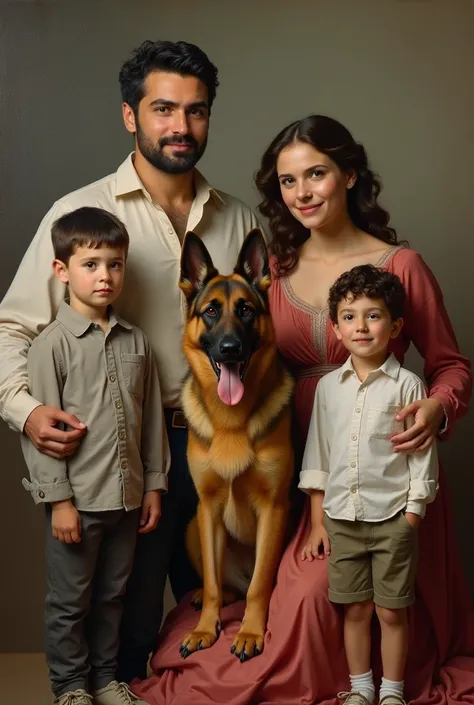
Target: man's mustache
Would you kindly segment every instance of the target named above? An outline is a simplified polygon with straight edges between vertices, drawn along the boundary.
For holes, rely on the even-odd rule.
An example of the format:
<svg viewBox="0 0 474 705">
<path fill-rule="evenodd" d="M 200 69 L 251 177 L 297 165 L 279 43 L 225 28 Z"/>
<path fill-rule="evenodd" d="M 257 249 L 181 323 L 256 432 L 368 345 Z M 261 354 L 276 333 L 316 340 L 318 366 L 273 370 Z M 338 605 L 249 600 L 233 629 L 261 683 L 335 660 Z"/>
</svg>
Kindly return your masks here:
<svg viewBox="0 0 474 705">
<path fill-rule="evenodd" d="M 197 150 L 198 146 L 198 142 L 190 135 L 183 135 L 185 136 L 164 137 L 159 140 L 159 144 L 161 148 L 167 145 L 185 145 L 190 146 Z"/>
</svg>

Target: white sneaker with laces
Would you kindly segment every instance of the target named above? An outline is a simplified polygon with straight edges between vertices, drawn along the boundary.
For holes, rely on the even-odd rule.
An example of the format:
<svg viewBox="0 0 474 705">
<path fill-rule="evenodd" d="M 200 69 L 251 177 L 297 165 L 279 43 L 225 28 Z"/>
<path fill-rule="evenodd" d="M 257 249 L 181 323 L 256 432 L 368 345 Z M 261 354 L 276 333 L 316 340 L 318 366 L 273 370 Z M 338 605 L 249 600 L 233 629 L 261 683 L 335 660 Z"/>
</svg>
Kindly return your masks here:
<svg viewBox="0 0 474 705">
<path fill-rule="evenodd" d="M 380 699 L 379 705 L 406 705 L 405 701 L 400 695 L 396 694 L 389 694 Z"/>
<path fill-rule="evenodd" d="M 92 696 L 82 689 L 78 689 L 74 691 L 69 691 L 60 696 L 54 700 L 54 705 L 93 705 Z"/>
<path fill-rule="evenodd" d="M 370 701 L 366 698 L 363 694 L 356 691 L 342 691 L 337 694 L 337 697 L 343 701 L 343 705 L 371 705 Z"/>
<path fill-rule="evenodd" d="M 120 683 L 114 680 L 105 687 L 93 693 L 93 705 L 149 705 L 135 695 L 134 695 L 126 683 Z"/>
</svg>

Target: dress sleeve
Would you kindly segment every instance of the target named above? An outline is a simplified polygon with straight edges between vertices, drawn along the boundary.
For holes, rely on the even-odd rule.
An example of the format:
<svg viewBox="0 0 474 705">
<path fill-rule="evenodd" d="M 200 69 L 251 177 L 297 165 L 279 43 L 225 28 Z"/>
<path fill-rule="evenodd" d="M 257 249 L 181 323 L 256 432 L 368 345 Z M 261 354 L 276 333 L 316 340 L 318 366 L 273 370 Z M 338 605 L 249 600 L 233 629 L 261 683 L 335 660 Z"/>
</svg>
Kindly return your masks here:
<svg viewBox="0 0 474 705">
<path fill-rule="evenodd" d="M 410 250 L 400 251 L 400 267 L 394 267 L 394 273 L 399 276 L 405 288 L 407 296 L 404 320 L 405 331 L 408 336 L 424 359 L 424 374 L 429 390 L 429 397 L 439 400 L 443 406 L 445 414 L 445 423 L 440 437 L 445 438 L 450 435 L 455 421 L 467 413 L 472 389 L 471 365 L 469 359 L 460 353 L 454 330 L 445 307 L 441 290 L 435 277 L 420 255 Z"/>
</svg>

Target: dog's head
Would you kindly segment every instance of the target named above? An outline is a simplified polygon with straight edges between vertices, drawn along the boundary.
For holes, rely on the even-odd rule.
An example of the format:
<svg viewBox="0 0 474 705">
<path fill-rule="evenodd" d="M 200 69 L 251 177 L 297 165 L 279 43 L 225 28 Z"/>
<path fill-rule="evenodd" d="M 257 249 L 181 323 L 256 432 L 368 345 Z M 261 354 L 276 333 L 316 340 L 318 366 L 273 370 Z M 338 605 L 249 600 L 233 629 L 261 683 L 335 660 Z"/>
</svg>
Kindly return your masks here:
<svg viewBox="0 0 474 705">
<path fill-rule="evenodd" d="M 260 229 L 254 229 L 247 236 L 242 246 L 233 275 L 221 276 L 214 266 L 208 251 L 200 238 L 192 232 L 187 233 L 182 249 L 180 287 L 187 299 L 188 315 L 184 345 L 186 355 L 194 372 L 198 372 L 201 382 L 212 374 L 220 401 L 228 405 L 238 404 L 243 397 L 246 374 L 255 353 L 267 343 L 274 341 L 267 300 L 267 290 L 271 283 L 267 248 Z"/>
</svg>

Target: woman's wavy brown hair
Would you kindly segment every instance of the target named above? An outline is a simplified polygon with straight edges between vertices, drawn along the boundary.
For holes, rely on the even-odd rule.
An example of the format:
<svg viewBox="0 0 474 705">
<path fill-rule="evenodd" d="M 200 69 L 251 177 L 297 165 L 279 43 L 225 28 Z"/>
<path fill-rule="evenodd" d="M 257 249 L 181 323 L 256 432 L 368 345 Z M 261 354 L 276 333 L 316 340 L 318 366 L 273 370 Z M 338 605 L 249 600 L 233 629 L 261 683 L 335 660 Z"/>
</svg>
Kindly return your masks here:
<svg viewBox="0 0 474 705">
<path fill-rule="evenodd" d="M 398 244 L 396 231 L 389 224 L 389 213 L 378 204 L 377 199 L 381 190 L 381 183 L 369 166 L 366 152 L 363 146 L 355 141 L 350 132 L 341 124 L 332 118 L 320 115 L 311 115 L 287 126 L 276 136 L 263 155 L 260 168 L 255 175 L 255 183 L 263 199 L 258 207 L 260 213 L 268 218 L 272 236 L 271 249 L 277 260 L 277 275 L 281 276 L 290 272 L 297 265 L 299 248 L 308 239 L 310 232 L 291 213 L 283 201 L 276 167 L 278 157 L 282 150 L 294 142 L 307 143 L 330 158 L 344 172 L 354 171 L 357 175 L 356 183 L 348 192 L 348 212 L 353 223 L 362 230 L 387 243 L 394 245 Z"/>
</svg>

